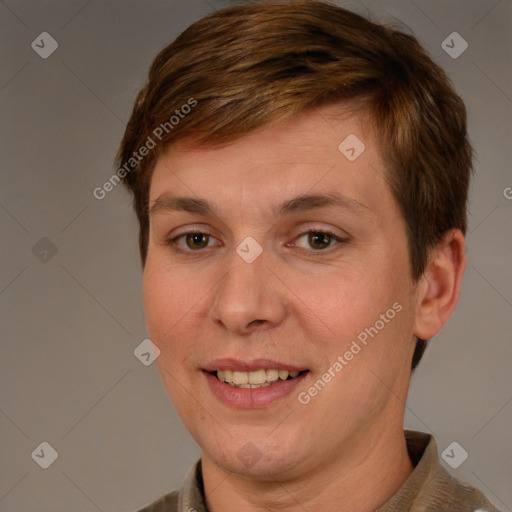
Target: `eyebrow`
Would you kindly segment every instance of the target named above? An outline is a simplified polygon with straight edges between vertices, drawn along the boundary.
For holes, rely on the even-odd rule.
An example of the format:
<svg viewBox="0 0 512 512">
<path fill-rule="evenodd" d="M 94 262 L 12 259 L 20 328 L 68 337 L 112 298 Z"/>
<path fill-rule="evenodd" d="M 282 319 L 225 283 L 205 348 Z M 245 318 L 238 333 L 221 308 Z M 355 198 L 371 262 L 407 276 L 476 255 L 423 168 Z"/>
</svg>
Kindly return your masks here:
<svg viewBox="0 0 512 512">
<path fill-rule="evenodd" d="M 357 213 L 367 213 L 371 211 L 369 207 L 359 202 L 354 199 L 344 195 L 328 193 L 322 193 L 318 194 L 303 194 L 290 199 L 278 205 L 274 205 L 271 209 L 275 217 L 283 217 L 292 213 L 296 213 L 320 208 L 331 207 L 335 207 L 342 208 Z M 188 197 L 177 197 L 166 194 L 162 194 L 153 203 L 149 209 L 149 216 L 174 211 L 181 211 L 196 214 L 209 215 L 218 217 L 218 210 L 215 204 L 207 200 Z"/>
</svg>

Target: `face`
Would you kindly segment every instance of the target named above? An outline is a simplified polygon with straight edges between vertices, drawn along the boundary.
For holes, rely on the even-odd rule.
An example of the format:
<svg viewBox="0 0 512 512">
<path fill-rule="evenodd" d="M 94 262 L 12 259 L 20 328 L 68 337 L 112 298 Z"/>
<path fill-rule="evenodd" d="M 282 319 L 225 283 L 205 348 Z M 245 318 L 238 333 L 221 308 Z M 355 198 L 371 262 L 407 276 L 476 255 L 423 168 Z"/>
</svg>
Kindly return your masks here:
<svg viewBox="0 0 512 512">
<path fill-rule="evenodd" d="M 289 121 L 263 129 L 225 147 L 191 149 L 182 143 L 171 146 L 156 164 L 150 190 L 150 236 L 143 285 L 148 334 L 161 351 L 157 362 L 162 379 L 176 410 L 202 450 L 203 458 L 228 471 L 260 477 L 270 474 L 292 476 L 319 469 L 368 446 L 390 429 L 402 429 L 403 411 L 409 380 L 417 299 L 411 275 L 405 225 L 385 178 L 386 173 L 371 126 L 358 116 L 338 118 L 340 105 L 313 110 Z"/>
</svg>

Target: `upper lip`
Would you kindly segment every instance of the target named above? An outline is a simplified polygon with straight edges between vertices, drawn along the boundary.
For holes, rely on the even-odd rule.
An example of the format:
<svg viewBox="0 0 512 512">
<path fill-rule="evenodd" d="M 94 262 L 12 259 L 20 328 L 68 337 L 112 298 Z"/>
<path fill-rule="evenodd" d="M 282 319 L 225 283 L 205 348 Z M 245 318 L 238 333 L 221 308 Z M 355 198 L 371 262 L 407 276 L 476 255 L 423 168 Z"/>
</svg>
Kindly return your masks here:
<svg viewBox="0 0 512 512">
<path fill-rule="evenodd" d="M 262 358 L 247 360 L 243 360 L 232 358 L 223 358 L 214 360 L 206 364 L 202 369 L 208 372 L 211 372 L 219 370 L 244 371 L 249 372 L 264 369 L 273 369 L 293 371 L 302 371 L 308 369 L 304 367 L 269 359 Z"/>
</svg>

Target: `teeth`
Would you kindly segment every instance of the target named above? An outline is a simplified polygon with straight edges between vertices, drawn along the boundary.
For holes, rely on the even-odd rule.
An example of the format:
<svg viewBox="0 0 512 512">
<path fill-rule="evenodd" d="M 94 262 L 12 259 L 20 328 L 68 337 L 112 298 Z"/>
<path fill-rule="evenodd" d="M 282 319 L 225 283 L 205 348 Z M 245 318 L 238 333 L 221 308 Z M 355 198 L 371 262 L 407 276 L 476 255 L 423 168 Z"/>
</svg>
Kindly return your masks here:
<svg viewBox="0 0 512 512">
<path fill-rule="evenodd" d="M 256 384 L 244 384 L 236 386 L 237 387 L 242 388 L 258 388 L 267 386 L 271 383 L 265 382 L 267 383 L 260 384 L 254 385 Z M 234 386 L 235 388 L 235 385 L 233 385 Z M 229 384 L 231 384 L 230 382 Z"/>
<path fill-rule="evenodd" d="M 218 379 L 233 386 L 243 388 L 257 388 L 266 386 L 281 379 L 286 381 L 288 377 L 294 378 L 299 375 L 299 371 L 294 371 L 290 372 L 286 370 L 270 369 L 269 370 L 262 369 L 250 372 L 225 370 L 218 370 L 217 375 Z"/>
<path fill-rule="evenodd" d="M 248 374 L 248 378 L 249 384 L 262 384 L 267 381 L 266 371 L 262 369 L 257 371 L 249 372 Z"/>
<path fill-rule="evenodd" d="M 278 380 L 279 378 L 279 371 L 276 369 L 268 369 L 270 370 L 266 370 L 266 380 L 269 382 L 274 382 Z"/>
<path fill-rule="evenodd" d="M 248 384 L 249 380 L 249 374 L 246 372 L 234 371 L 233 374 L 233 383 L 236 384 L 240 385 L 244 384 Z"/>
</svg>

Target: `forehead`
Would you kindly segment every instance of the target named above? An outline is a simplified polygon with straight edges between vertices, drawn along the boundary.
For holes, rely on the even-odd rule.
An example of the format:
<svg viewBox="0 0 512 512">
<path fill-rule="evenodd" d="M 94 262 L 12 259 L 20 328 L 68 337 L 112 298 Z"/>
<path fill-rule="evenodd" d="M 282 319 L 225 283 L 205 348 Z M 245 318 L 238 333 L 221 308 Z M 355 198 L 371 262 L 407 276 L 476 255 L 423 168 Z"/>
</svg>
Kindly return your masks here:
<svg viewBox="0 0 512 512">
<path fill-rule="evenodd" d="M 227 155 L 236 151 L 238 161 L 247 164 L 257 156 L 258 161 L 272 160 L 298 164 L 317 163 L 334 160 L 342 155 L 339 146 L 350 135 L 356 135 L 372 153 L 376 148 L 373 125 L 369 116 L 363 109 L 354 109 L 338 103 L 333 105 L 310 109 L 290 118 L 267 125 L 225 144 L 213 143 L 199 147 L 195 142 L 198 138 L 190 137 L 171 144 L 167 149 L 167 154 L 172 153 L 176 157 L 191 159 L 195 156 L 207 158 L 214 157 L 218 152 Z"/>
<path fill-rule="evenodd" d="M 184 211 L 201 215 L 205 205 L 208 210 L 202 214 L 223 219 L 237 218 L 241 215 L 251 222 L 258 216 L 273 219 L 285 212 L 297 213 L 299 209 L 287 209 L 286 204 L 307 195 L 326 194 L 342 196 L 345 205 L 360 205 L 359 212 L 379 219 L 378 224 L 391 219 L 402 221 L 398 206 L 389 187 L 384 163 L 380 155 L 372 123 L 360 114 L 334 105 L 311 110 L 284 122 L 268 125 L 228 144 L 217 146 L 197 146 L 192 139 L 186 139 L 169 146 L 157 161 L 150 186 L 149 209 L 150 214 Z M 176 208 L 175 200 L 188 200 L 188 206 Z M 358 215 L 357 208 L 345 208 L 344 212 Z M 192 205 L 190 200 L 199 201 L 203 206 Z"/>
</svg>

